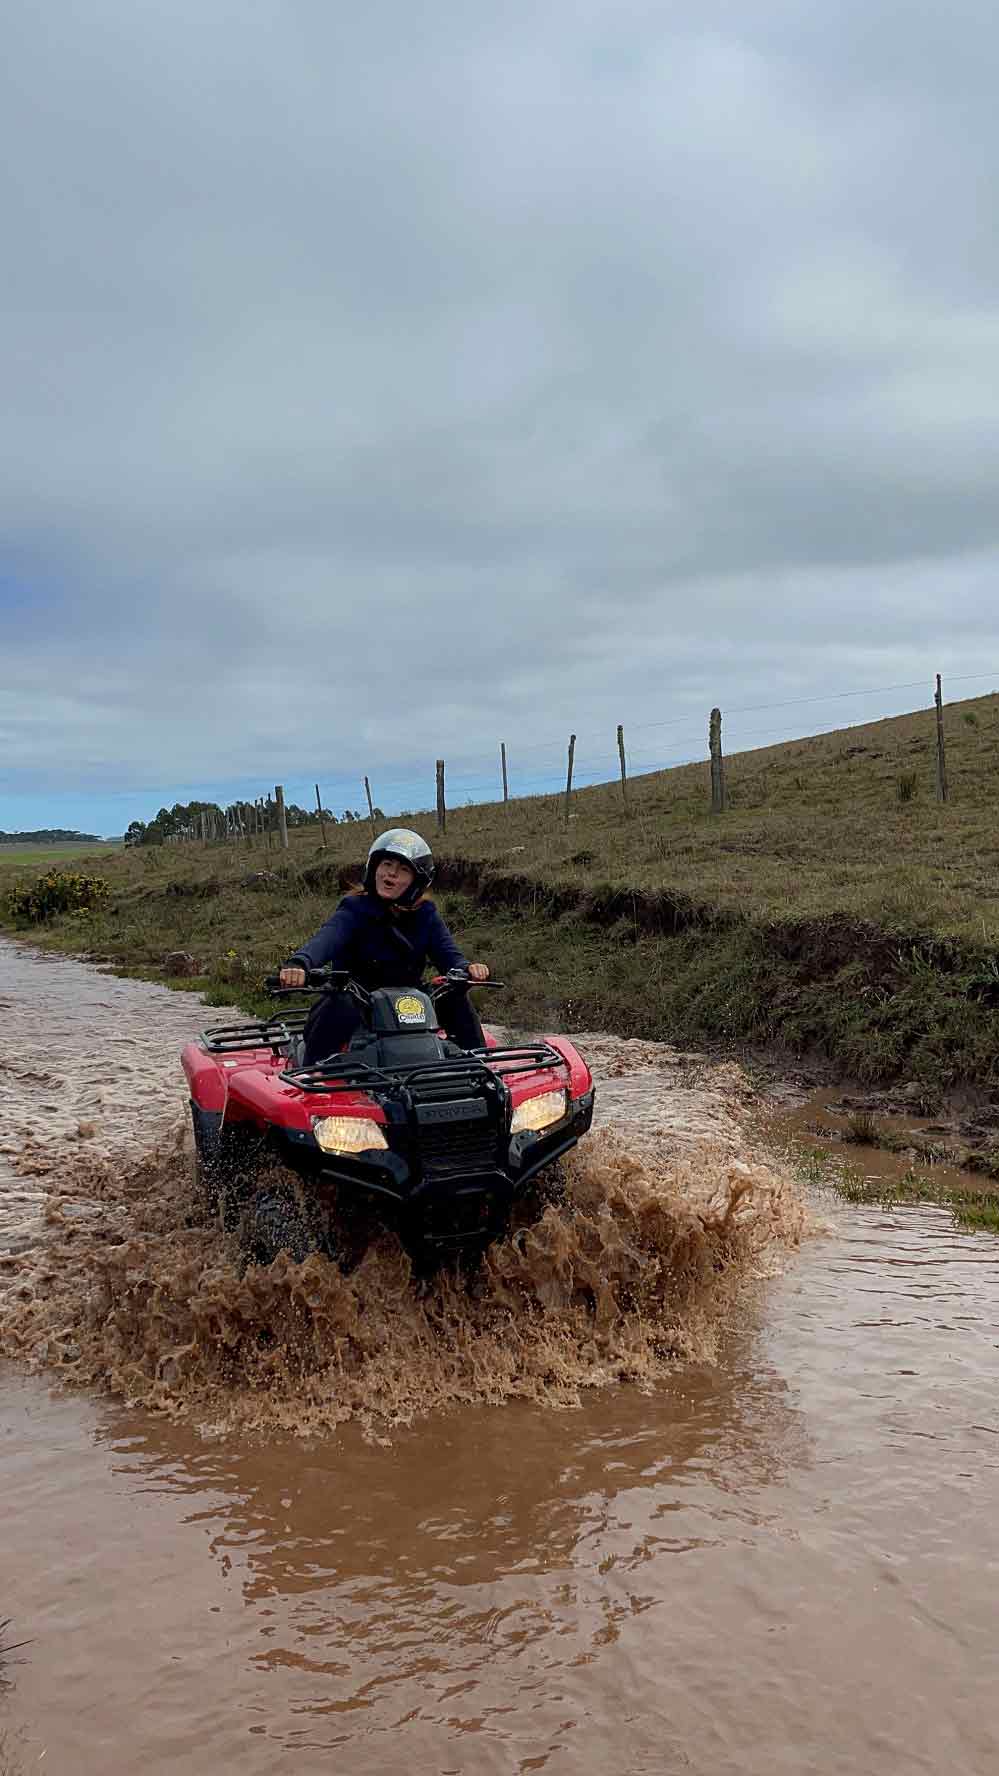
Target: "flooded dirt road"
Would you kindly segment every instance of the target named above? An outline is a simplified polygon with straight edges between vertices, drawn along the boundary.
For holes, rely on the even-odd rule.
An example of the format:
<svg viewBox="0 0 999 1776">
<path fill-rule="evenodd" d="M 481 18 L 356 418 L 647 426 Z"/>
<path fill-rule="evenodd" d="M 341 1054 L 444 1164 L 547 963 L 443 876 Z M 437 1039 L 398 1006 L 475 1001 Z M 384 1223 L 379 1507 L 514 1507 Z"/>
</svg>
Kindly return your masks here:
<svg viewBox="0 0 999 1776">
<path fill-rule="evenodd" d="M 198 998 L 151 984 L 113 977 L 89 966 L 0 938 L 0 1014 L 4 1034 L 0 1060 L 0 1253 L 27 1240 L 35 1232 L 47 1191 L 36 1179 L 45 1177 L 55 1158 L 71 1166 L 75 1154 L 120 1158 L 143 1150 L 162 1133 L 164 1122 L 178 1110 L 178 1050 L 204 1023 L 243 1015 L 228 1007 L 207 1012 Z"/>
<path fill-rule="evenodd" d="M 958 1230 L 942 1210 L 863 1211 L 820 1199 L 826 1231 L 760 1267 L 770 1277 L 727 1298 L 711 1362 L 670 1362 L 646 1386 L 583 1387 L 576 1410 L 554 1410 L 545 1397 L 455 1405 L 372 1441 L 358 1421 L 317 1436 L 218 1434 L 101 1398 L 92 1387 L 58 1395 L 19 1362 L 0 1365 L 0 1613 L 34 1641 L 0 1712 L 21 1768 L 111 1776 L 126 1772 L 313 1771 L 521 1772 L 859 1773 L 896 1776 L 899 1769 L 984 1776 L 999 1767 L 995 1602 L 999 1565 L 999 1281 L 995 1239 Z M 747 1149 L 745 1089 L 736 1076 L 660 1049 L 593 1038 L 604 1113 L 677 1147 L 689 1180 Z M 191 1030 L 204 1016 L 190 1000 L 17 953 L 17 966 L 58 971 L 67 1006 L 96 979 L 109 1017 L 122 1015 L 121 986 L 150 1021 L 179 1014 Z M 107 1140 L 115 1167 L 129 1160 L 102 1131 L 74 1142 L 59 1186 L 85 1219 L 86 1191 L 73 1195 L 73 1171 L 88 1143 Z M 0 1179 L 0 1204 L 24 1183 L 12 1154 Z M 163 1083 L 159 1115 L 176 1121 L 184 1099 Z M 12 1001 L 9 945 L 2 945 L 0 997 Z M 17 1065 L 32 1064 L 30 1029 L 22 1028 Z M 16 1211 L 29 1262 L 32 1233 L 23 1203 Z M 100 1046 L 93 1021 L 80 1046 Z M 672 1142 L 673 1111 L 687 1132 Z"/>
</svg>

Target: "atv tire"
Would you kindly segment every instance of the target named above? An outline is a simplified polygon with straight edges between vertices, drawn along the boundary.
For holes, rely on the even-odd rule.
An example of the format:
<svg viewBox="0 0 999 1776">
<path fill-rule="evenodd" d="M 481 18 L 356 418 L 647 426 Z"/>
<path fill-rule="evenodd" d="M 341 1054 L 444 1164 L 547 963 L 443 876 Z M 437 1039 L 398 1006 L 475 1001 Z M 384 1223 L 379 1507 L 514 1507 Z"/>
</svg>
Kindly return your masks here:
<svg viewBox="0 0 999 1776">
<path fill-rule="evenodd" d="M 251 1193 L 262 1144 L 258 1132 L 239 1125 L 224 1125 L 219 1129 L 207 1128 L 192 1103 L 195 1152 L 195 1186 L 197 1201 L 208 1218 L 218 1216 L 224 1231 L 231 1231 L 238 1223 L 242 1205 Z"/>
<path fill-rule="evenodd" d="M 247 1261 L 263 1266 L 269 1266 L 283 1250 L 294 1263 L 301 1263 L 315 1248 L 315 1241 L 306 1216 L 293 1194 L 279 1190 L 262 1190 L 246 1208 L 242 1232 L 242 1245 Z"/>
</svg>

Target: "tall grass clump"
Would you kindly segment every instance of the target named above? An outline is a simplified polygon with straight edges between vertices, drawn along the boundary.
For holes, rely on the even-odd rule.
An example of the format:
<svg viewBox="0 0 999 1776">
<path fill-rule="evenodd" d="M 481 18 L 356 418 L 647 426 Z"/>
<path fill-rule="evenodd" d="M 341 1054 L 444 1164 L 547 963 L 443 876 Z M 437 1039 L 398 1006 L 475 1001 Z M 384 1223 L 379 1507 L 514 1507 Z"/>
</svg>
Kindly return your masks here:
<svg viewBox="0 0 999 1776">
<path fill-rule="evenodd" d="M 896 797 L 899 803 L 908 803 L 915 799 L 918 791 L 918 772 L 910 770 L 900 774 L 896 781 Z"/>
</svg>

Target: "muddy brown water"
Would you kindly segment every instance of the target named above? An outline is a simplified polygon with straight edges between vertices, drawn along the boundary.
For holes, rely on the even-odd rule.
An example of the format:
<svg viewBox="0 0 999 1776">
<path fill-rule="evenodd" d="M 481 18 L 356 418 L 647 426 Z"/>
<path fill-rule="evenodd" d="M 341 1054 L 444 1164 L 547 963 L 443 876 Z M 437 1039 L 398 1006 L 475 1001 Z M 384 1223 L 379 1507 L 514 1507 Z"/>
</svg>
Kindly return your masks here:
<svg viewBox="0 0 999 1776">
<path fill-rule="evenodd" d="M 66 1391 L 20 1361 L 0 1365 L 0 1610 L 31 1643 L 0 1702 L 1 1767 L 90 1773 L 258 1771 L 583 1772 L 991 1772 L 999 1767 L 999 1394 L 999 1277 L 993 1238 L 959 1231 L 943 1210 L 863 1211 L 819 1198 L 820 1231 L 759 1266 L 762 1280 L 729 1298 L 712 1360 L 671 1362 L 644 1386 L 584 1386 L 572 1411 L 536 1398 L 452 1405 L 373 1440 L 357 1420 L 323 1434 L 247 1433 L 121 1405 L 90 1386 Z M 34 1261 L 53 1176 L 29 1173 L 39 1144 L 60 1142 L 60 1189 L 85 1221 L 92 1159 L 126 1171 L 181 1116 L 175 1049 L 206 1015 L 191 999 L 0 943 L 0 990 L 7 1037 L 0 1074 L 0 1200 L 11 1279 Z M 753 1167 L 740 1076 L 655 1046 L 581 1037 L 601 1080 L 601 1113 L 633 1139 L 667 1137 L 695 1178 L 727 1153 Z M 120 1111 L 141 1104 L 142 1129 L 125 1127 Z"/>
<path fill-rule="evenodd" d="M 863 1183 L 878 1186 L 889 1197 L 892 1184 L 901 1183 L 912 1169 L 927 1180 L 939 1195 L 948 1192 L 956 1199 L 974 1195 L 981 1180 L 956 1164 L 926 1162 L 919 1145 L 935 1139 L 944 1153 L 957 1145 L 952 1130 L 915 1114 L 878 1114 L 875 1124 L 880 1131 L 891 1135 L 899 1145 L 890 1147 L 855 1141 L 851 1128 L 852 1111 L 842 1103 L 842 1093 L 831 1087 L 811 1093 L 805 1102 L 781 1106 L 774 1119 L 774 1133 L 811 1153 L 822 1154 L 848 1168 Z"/>
</svg>

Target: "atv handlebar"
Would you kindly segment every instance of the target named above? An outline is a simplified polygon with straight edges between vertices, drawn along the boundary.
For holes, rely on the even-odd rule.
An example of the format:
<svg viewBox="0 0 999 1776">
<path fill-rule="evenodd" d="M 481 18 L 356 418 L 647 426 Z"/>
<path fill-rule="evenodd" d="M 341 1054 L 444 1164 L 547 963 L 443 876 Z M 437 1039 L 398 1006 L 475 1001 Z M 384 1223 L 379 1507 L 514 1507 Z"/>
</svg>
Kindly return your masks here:
<svg viewBox="0 0 999 1776">
<path fill-rule="evenodd" d="M 274 998 L 326 991 L 347 993 L 363 1005 L 370 1004 L 370 992 L 353 979 L 347 971 L 322 968 L 303 970 L 306 977 L 305 985 L 298 987 L 281 987 L 279 973 L 265 977 L 264 988 L 269 997 Z M 501 988 L 504 983 L 490 979 L 483 981 L 472 980 L 464 969 L 456 968 L 444 975 L 434 977 L 429 988 L 430 997 L 435 1002 L 449 992 L 460 989 Z"/>
<path fill-rule="evenodd" d="M 451 990 L 461 988 L 468 990 L 477 990 L 481 988 L 502 988 L 505 983 L 489 978 L 482 980 L 474 980 L 464 969 L 454 968 L 446 974 L 433 977 L 428 990 L 433 1000 Z"/>
<path fill-rule="evenodd" d="M 345 971 L 333 971 L 325 968 L 301 970 L 306 975 L 305 984 L 299 987 L 284 987 L 280 985 L 280 973 L 266 976 L 263 983 L 266 994 L 270 997 L 280 997 L 304 993 L 313 993 L 329 987 L 339 989 L 347 984 L 349 977 Z"/>
</svg>

